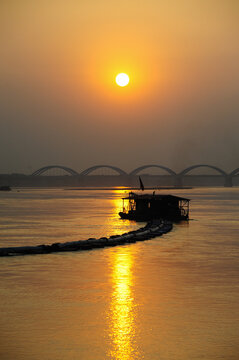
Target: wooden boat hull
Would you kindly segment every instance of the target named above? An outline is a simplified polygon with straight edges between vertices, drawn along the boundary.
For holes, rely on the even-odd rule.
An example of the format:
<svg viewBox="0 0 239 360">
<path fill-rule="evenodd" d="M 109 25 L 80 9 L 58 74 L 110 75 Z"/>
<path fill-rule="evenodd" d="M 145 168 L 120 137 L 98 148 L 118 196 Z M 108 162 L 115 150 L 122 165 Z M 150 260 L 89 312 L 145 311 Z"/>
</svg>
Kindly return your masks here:
<svg viewBox="0 0 239 360">
<path fill-rule="evenodd" d="M 135 214 L 129 213 L 119 212 L 119 216 L 123 219 L 138 221 L 139 222 L 143 222 L 155 219 L 163 219 L 172 221 L 177 222 L 179 221 L 188 220 L 188 216 L 167 217 L 158 216 L 145 215 Z"/>
</svg>

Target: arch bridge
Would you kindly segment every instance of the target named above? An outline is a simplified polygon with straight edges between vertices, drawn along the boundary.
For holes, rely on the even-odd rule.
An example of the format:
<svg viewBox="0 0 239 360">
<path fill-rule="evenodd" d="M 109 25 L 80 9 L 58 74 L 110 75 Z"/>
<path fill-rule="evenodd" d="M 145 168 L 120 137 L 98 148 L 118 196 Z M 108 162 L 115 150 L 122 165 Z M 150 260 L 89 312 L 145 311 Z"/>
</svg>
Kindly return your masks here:
<svg viewBox="0 0 239 360">
<path fill-rule="evenodd" d="M 189 172 L 197 168 L 204 167 L 213 169 L 218 172 L 224 176 L 228 175 L 227 174 L 225 171 L 217 167 L 212 165 L 202 164 L 197 164 L 199 165 L 195 165 L 188 167 L 179 173 L 178 175 L 182 176 L 187 174 Z"/>
<path fill-rule="evenodd" d="M 127 173 L 123 170 L 117 167 L 108 165 L 98 165 L 96 166 L 90 167 L 80 173 L 80 175 L 82 175 L 86 176 L 97 170 L 101 168 L 107 168 L 113 170 L 119 174 L 120 175 L 127 175 Z"/>
<path fill-rule="evenodd" d="M 167 172 L 171 175 L 176 175 L 176 173 L 171 169 L 167 167 L 160 165 L 146 165 L 139 167 L 135 169 L 131 172 L 130 171 L 129 175 L 136 175 L 141 172 L 141 171 L 146 169 L 149 168 L 159 168 L 166 171 Z"/>
<path fill-rule="evenodd" d="M 39 169 L 32 173 L 32 176 L 38 176 L 43 174 L 49 170 L 54 169 L 59 169 L 63 170 L 73 176 L 80 175 L 76 171 L 68 167 L 56 165 L 52 165 L 50 166 L 46 166 Z"/>
<path fill-rule="evenodd" d="M 183 177 L 185 176 L 193 170 L 202 167 L 212 169 L 214 170 L 224 177 L 224 185 L 225 187 L 229 187 L 232 186 L 232 183 L 230 175 L 228 175 L 225 171 L 220 168 L 216 166 L 205 164 L 197 164 L 199 165 L 195 165 L 188 167 L 179 173 L 178 172 L 176 182 L 178 186 L 182 186 L 183 181 Z"/>
<path fill-rule="evenodd" d="M 132 176 L 136 176 L 142 171 L 149 168 L 158 168 L 163 170 L 167 172 L 174 180 L 174 184 L 179 187 L 183 185 L 183 178 L 188 174 L 195 169 L 204 167 L 215 170 L 220 175 L 224 178 L 224 186 L 229 187 L 233 186 L 233 177 L 239 175 L 239 168 L 235 169 L 229 173 L 226 172 L 222 169 L 216 166 L 205 164 L 192 165 L 177 173 L 170 168 L 162 165 L 148 164 L 150 165 L 145 165 L 138 167 L 129 173 L 129 174 L 120 168 L 115 166 L 107 165 L 98 165 L 90 167 L 86 169 L 80 173 L 68 167 L 59 165 L 52 165 L 43 167 L 33 172 L 31 176 L 38 176 L 43 174 L 49 170 L 54 169 L 60 169 L 64 171 L 72 176 L 85 176 L 89 175 L 93 172 L 101 168 L 107 168 L 113 170 L 119 175 L 128 176 L 126 175 Z"/>
</svg>

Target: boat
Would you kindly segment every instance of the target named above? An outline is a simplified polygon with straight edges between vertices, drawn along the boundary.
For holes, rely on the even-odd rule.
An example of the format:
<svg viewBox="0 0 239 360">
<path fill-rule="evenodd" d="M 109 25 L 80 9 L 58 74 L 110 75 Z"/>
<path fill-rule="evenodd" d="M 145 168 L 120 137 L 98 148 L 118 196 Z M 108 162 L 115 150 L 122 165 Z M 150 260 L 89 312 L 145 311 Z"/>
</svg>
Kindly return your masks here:
<svg viewBox="0 0 239 360">
<path fill-rule="evenodd" d="M 11 191 L 11 187 L 9 186 L 0 186 L 0 191 Z"/>
<path fill-rule="evenodd" d="M 132 192 L 130 192 L 127 197 L 123 198 L 123 210 L 119 212 L 119 216 L 123 219 L 133 220 L 138 221 L 147 221 L 157 219 L 163 219 L 176 222 L 176 221 L 187 220 L 189 219 L 189 199 L 172 195 L 162 194 L 155 194 L 155 192 L 152 194 L 139 194 Z"/>
</svg>

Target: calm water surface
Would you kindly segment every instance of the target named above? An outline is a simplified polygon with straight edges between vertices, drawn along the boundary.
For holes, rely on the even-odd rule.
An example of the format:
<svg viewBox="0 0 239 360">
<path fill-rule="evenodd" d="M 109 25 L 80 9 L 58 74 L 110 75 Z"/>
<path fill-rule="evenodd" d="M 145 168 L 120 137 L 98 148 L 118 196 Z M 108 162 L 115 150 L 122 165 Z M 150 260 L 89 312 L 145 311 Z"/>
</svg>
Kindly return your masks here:
<svg viewBox="0 0 239 360">
<path fill-rule="evenodd" d="M 213 359 L 239 360 L 239 287 L 238 283 L 239 269 L 239 188 L 202 188 L 187 190 L 171 190 L 172 194 L 191 198 L 191 222 L 173 226 L 173 231 L 159 238 L 134 244 L 82 252 L 1 258 L 0 277 L 1 312 L 0 325 L 0 360 L 176 360 Z M 138 227 L 136 223 L 119 219 L 118 214 L 124 192 L 119 190 L 105 191 L 75 191 L 59 189 L 20 189 L 7 193 L 0 193 L 0 215 L 1 219 L 0 246 L 28 245 L 85 239 L 122 233 Z"/>
</svg>

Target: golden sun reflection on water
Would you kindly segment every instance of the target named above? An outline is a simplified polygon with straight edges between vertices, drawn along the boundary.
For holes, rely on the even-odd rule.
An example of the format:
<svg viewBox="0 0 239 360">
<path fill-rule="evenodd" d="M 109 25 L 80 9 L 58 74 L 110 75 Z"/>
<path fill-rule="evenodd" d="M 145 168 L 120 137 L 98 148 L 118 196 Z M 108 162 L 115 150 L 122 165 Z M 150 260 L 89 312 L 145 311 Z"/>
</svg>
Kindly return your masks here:
<svg viewBox="0 0 239 360">
<path fill-rule="evenodd" d="M 114 197 L 112 197 L 109 201 L 109 205 L 110 211 L 108 214 L 107 218 L 105 220 L 105 225 L 101 236 L 104 236 L 109 237 L 112 235 L 120 235 L 126 232 L 132 231 L 138 229 L 139 225 L 135 222 L 134 222 L 127 220 L 122 220 L 119 215 L 119 212 L 123 210 L 123 205 L 122 198 L 126 197 L 129 194 L 123 189 L 115 189 L 114 192 Z"/>
<path fill-rule="evenodd" d="M 133 281 L 132 274 L 133 257 L 129 249 L 123 248 L 125 249 L 119 248 L 112 255 L 112 282 L 113 290 L 111 299 L 110 312 L 109 316 L 110 320 L 110 327 L 111 349 L 108 357 L 113 360 L 131 360 L 135 359 L 136 351 L 134 344 L 135 330 L 135 308 L 134 299 L 132 291 L 132 285 Z"/>
</svg>

